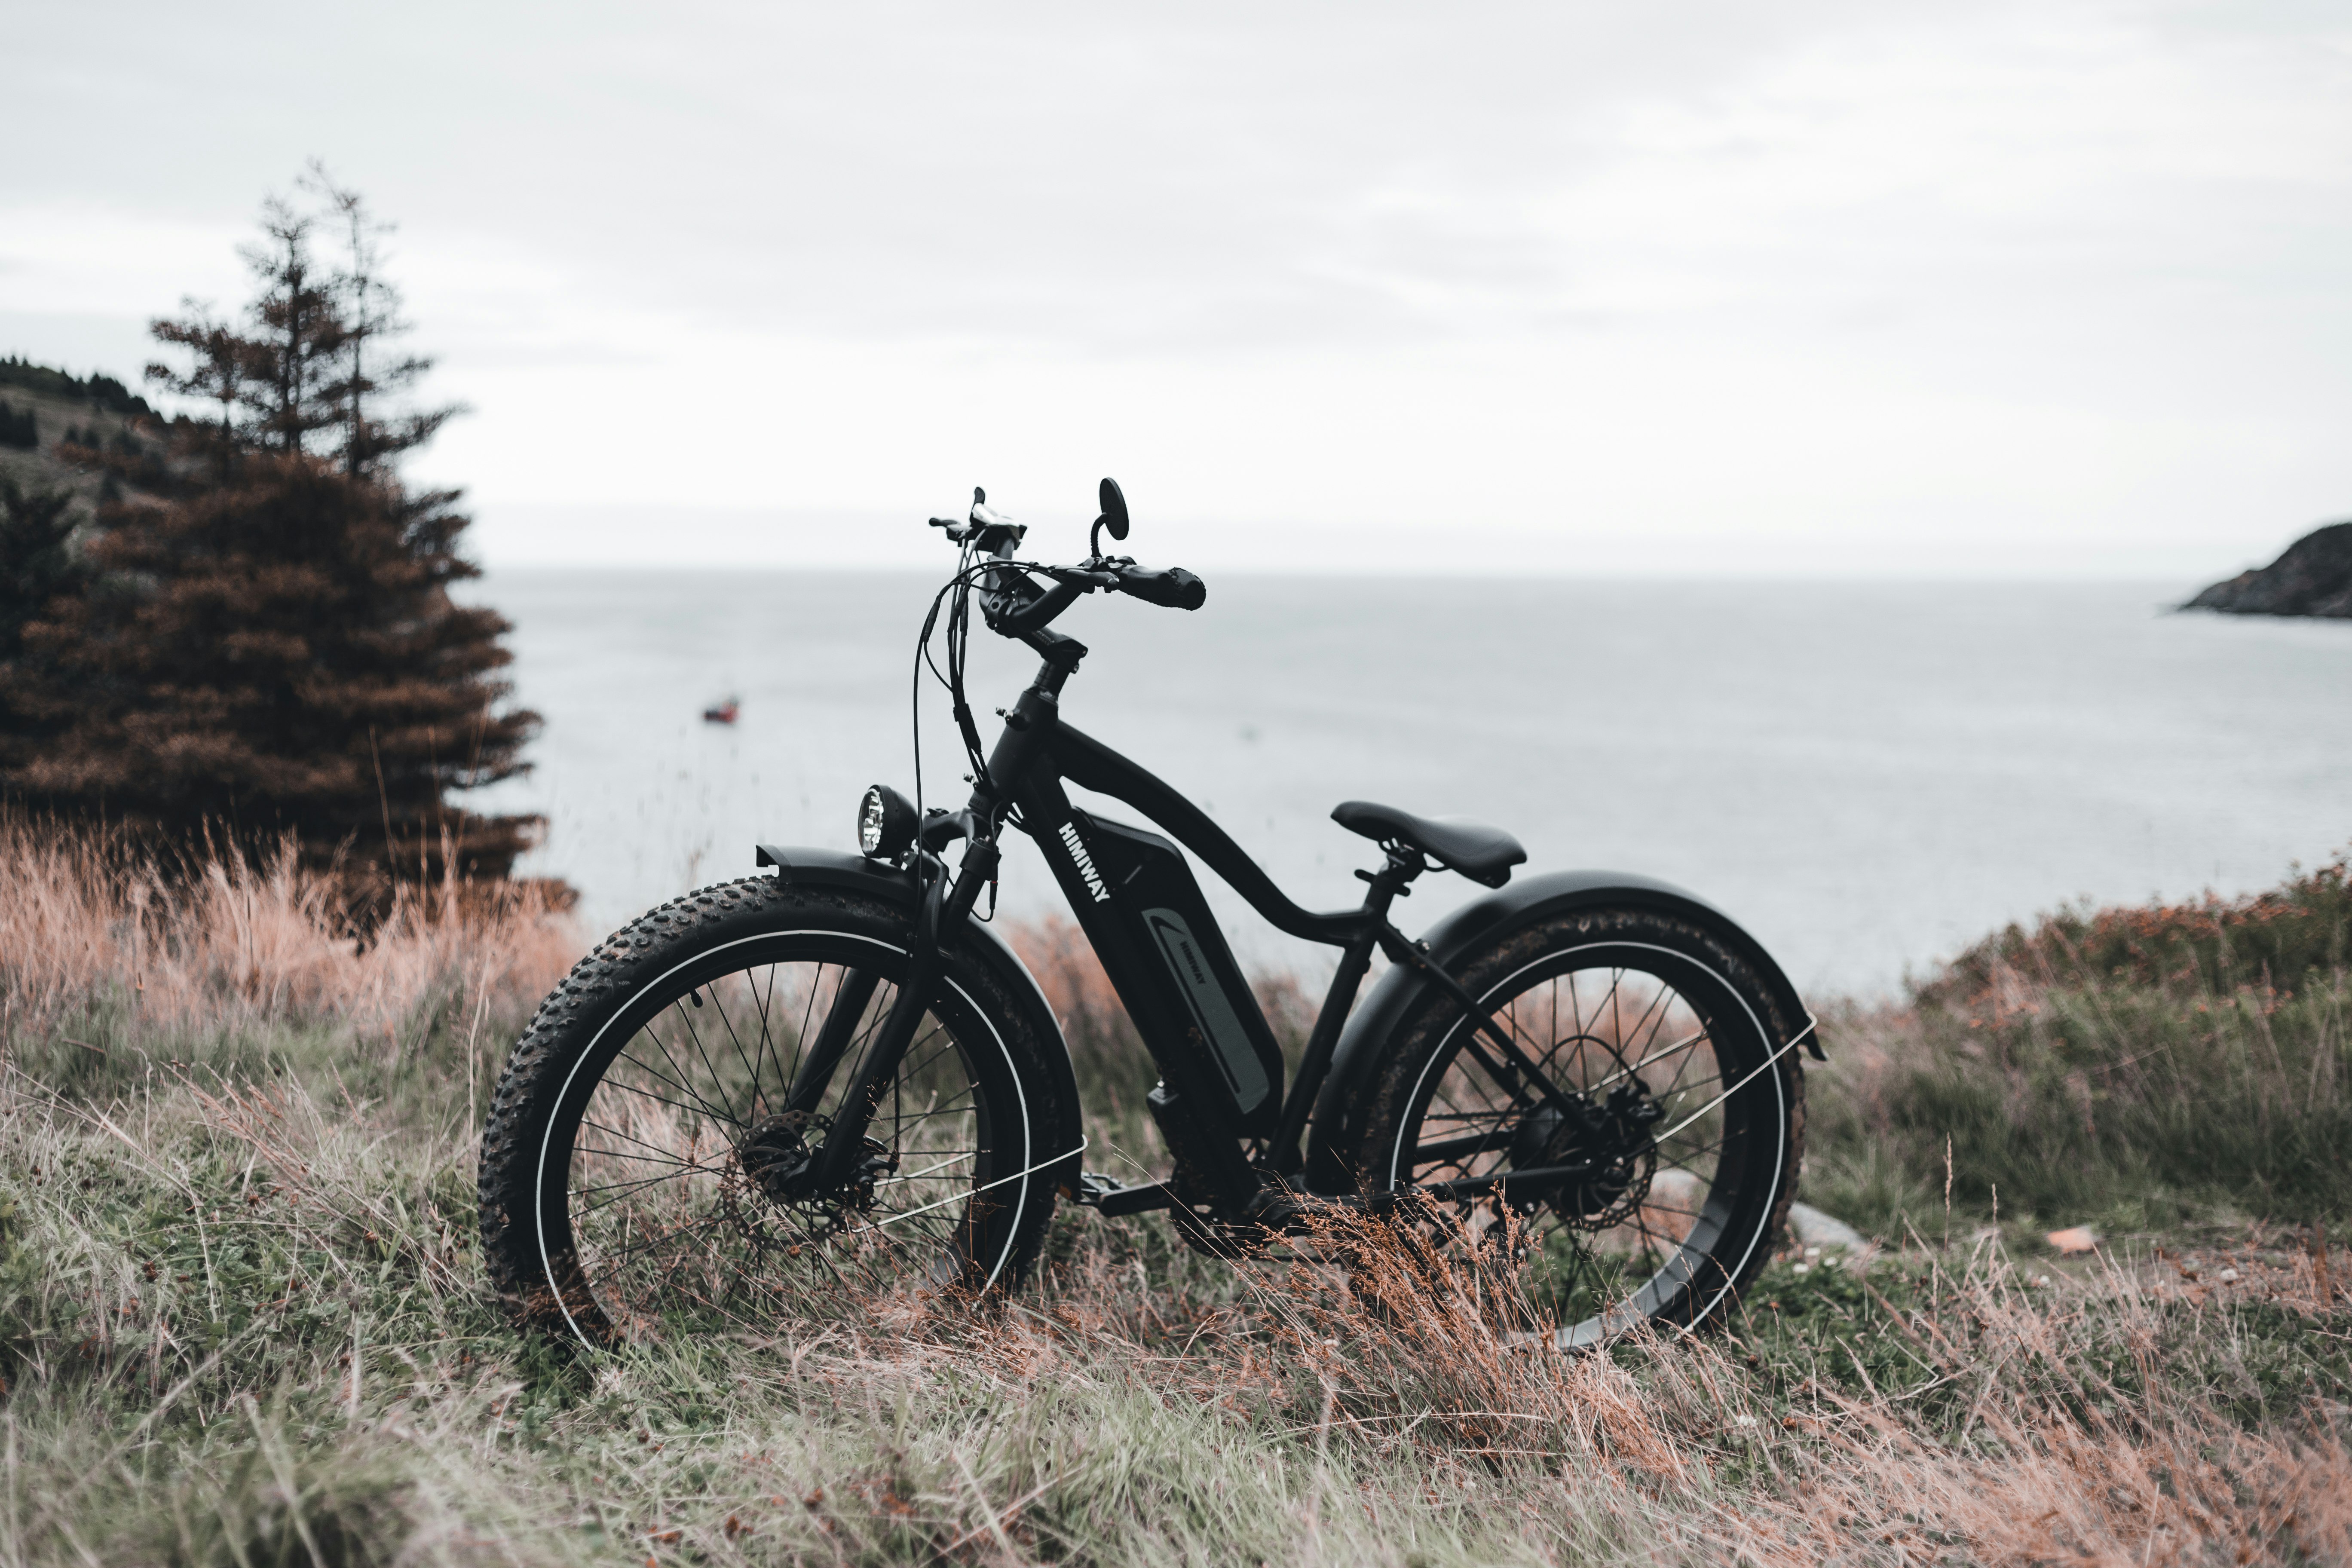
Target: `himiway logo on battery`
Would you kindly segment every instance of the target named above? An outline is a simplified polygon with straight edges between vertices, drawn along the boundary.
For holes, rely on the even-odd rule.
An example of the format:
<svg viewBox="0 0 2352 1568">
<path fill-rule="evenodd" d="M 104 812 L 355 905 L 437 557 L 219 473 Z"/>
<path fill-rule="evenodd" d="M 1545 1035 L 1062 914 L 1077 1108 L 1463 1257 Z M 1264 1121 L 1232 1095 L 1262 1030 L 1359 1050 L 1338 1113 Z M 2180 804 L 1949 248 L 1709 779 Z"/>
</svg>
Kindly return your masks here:
<svg viewBox="0 0 2352 1568">
<path fill-rule="evenodd" d="M 1096 901 L 1108 901 L 1109 897 L 1106 884 L 1097 869 L 1073 823 L 1066 820 L 1059 828 L 1059 837 L 1070 852 Z"/>
</svg>

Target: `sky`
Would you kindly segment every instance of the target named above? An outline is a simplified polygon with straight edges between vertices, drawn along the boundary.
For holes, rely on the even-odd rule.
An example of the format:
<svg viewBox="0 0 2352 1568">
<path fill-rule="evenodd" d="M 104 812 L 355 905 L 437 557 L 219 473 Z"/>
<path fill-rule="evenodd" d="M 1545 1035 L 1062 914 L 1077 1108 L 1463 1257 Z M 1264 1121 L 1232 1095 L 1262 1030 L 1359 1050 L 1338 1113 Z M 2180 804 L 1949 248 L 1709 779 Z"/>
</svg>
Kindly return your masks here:
<svg viewBox="0 0 2352 1568">
<path fill-rule="evenodd" d="M 489 565 L 939 565 L 941 545 L 920 524 L 983 484 L 1045 555 L 1077 552 L 1099 475 L 1122 480 L 1143 559 L 1278 571 L 2144 577 L 2193 585 L 2257 563 L 2352 502 L 2352 11 L 2336 5 L 1937 4 L 1107 5 L 43 5 L 10 0 L 0 72 L 14 132 L 0 170 L 0 351 L 136 379 L 149 321 L 189 296 L 235 305 L 257 210 L 316 156 L 385 216 L 433 396 L 470 405 L 409 471 L 467 489 Z"/>
</svg>

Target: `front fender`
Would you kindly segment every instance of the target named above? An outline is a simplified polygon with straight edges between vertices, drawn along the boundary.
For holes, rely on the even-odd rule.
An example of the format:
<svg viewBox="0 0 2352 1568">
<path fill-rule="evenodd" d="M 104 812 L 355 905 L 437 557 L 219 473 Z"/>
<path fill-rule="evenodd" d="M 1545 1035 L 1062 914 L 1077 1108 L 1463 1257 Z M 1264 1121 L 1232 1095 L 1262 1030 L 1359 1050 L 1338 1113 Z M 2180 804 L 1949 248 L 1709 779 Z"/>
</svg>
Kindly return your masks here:
<svg viewBox="0 0 2352 1568">
<path fill-rule="evenodd" d="M 924 889 L 911 870 L 893 868 L 859 856 L 824 848 L 757 845 L 756 865 L 776 867 L 785 884 L 835 888 L 861 893 L 904 908 L 911 921 L 920 909 Z M 1050 1043 L 1045 1053 L 1049 1072 L 1054 1074 L 1059 1103 L 1070 1108 L 1058 1146 L 1074 1146 L 1082 1133 L 1078 1090 L 1066 1043 L 1055 1011 L 1039 984 L 1015 952 L 991 925 L 969 919 L 952 940 L 966 942 L 1009 977 L 1018 977 L 1015 992 L 1024 991 L 1034 1001 L 1037 1025 Z"/>
<path fill-rule="evenodd" d="M 1433 960 L 1448 971 L 1468 949 L 1560 912 L 1601 905 L 1656 909 L 1706 926 L 1749 963 L 1790 1018 L 1811 1019 L 1793 984 L 1761 945 L 1722 911 L 1685 889 L 1641 875 L 1597 870 L 1556 872 L 1528 879 L 1473 901 L 1440 920 L 1420 941 Z M 1349 1020 L 1335 1047 L 1331 1067 L 1316 1100 L 1303 1174 L 1307 1190 L 1326 1194 L 1351 1193 L 1357 1184 L 1334 1142 L 1350 1104 L 1366 1088 L 1381 1046 L 1433 984 L 1418 967 L 1398 963 L 1390 967 Z M 1815 1059 L 1823 1059 L 1817 1031 L 1806 1037 Z"/>
</svg>

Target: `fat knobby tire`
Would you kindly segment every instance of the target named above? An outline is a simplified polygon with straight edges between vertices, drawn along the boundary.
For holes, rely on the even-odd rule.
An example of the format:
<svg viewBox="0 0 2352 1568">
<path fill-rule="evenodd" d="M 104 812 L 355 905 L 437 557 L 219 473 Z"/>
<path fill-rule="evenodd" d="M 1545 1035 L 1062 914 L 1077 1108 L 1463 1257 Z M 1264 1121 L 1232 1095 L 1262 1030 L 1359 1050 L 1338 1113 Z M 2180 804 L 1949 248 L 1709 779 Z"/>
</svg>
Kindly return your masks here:
<svg viewBox="0 0 2352 1568">
<path fill-rule="evenodd" d="M 837 888 L 788 886 L 773 876 L 756 876 L 701 889 L 656 907 L 595 945 L 543 1001 L 512 1051 L 493 1098 L 484 1133 L 478 1173 L 482 1238 L 489 1282 L 518 1327 L 565 1333 L 566 1316 L 553 1298 L 541 1253 L 541 1218 L 534 1205 L 543 1136 L 575 1065 L 603 1028 L 654 980 L 724 944 L 790 931 L 822 930 L 904 944 L 909 938 L 907 914 L 886 902 Z M 944 957 L 949 973 L 1003 1039 L 1029 1118 L 1028 1146 L 1042 1148 L 1076 1125 L 1076 1106 L 1065 1105 L 1045 1053 L 1062 1049 L 1053 1018 L 1026 980 L 976 941 L 961 943 Z M 1033 1201 L 1009 1205 L 1020 1220 L 993 1282 L 999 1289 L 1017 1284 L 1034 1259 L 1054 1205 L 1054 1170 L 1028 1173 Z"/>
<path fill-rule="evenodd" d="M 1660 1326 L 1701 1331 L 1719 1327 L 1768 1262 L 1786 1223 L 1801 1165 L 1805 1113 L 1802 1050 L 1791 1046 L 1805 1019 L 1790 1017 L 1749 963 L 1723 937 L 1697 922 L 1648 908 L 1601 908 L 1560 913 L 1513 931 L 1449 965 L 1470 994 L 1486 998 L 1517 976 L 1570 949 L 1664 953 L 1713 973 L 1739 1005 L 1726 1010 L 1754 1022 L 1760 1037 L 1740 1063 L 1723 1062 L 1727 1083 L 1761 1067 L 1747 1092 L 1754 1093 L 1758 1128 L 1777 1121 L 1778 1151 L 1757 1149 L 1730 1197 L 1731 1215 L 1719 1244 L 1709 1251 L 1706 1284 L 1695 1277 L 1648 1316 Z M 1464 1015 L 1458 1005 L 1433 990 L 1399 1023 L 1351 1110 L 1342 1136 L 1369 1190 L 1379 1190 L 1413 1107 L 1410 1103 L 1433 1055 L 1444 1048 Z"/>
</svg>

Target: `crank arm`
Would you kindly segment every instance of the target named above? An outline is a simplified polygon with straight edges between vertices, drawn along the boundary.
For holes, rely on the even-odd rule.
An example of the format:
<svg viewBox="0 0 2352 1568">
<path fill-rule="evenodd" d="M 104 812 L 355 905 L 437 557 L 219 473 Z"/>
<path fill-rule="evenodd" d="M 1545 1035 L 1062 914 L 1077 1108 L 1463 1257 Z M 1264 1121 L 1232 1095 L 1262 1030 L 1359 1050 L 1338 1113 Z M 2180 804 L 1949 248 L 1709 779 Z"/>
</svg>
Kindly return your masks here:
<svg viewBox="0 0 2352 1568">
<path fill-rule="evenodd" d="M 1165 1183 L 1156 1182 L 1124 1185 L 1099 1173 L 1084 1172 L 1071 1192 L 1076 1203 L 1112 1216 L 1150 1212 L 1173 1207 L 1179 1200 Z"/>
</svg>

